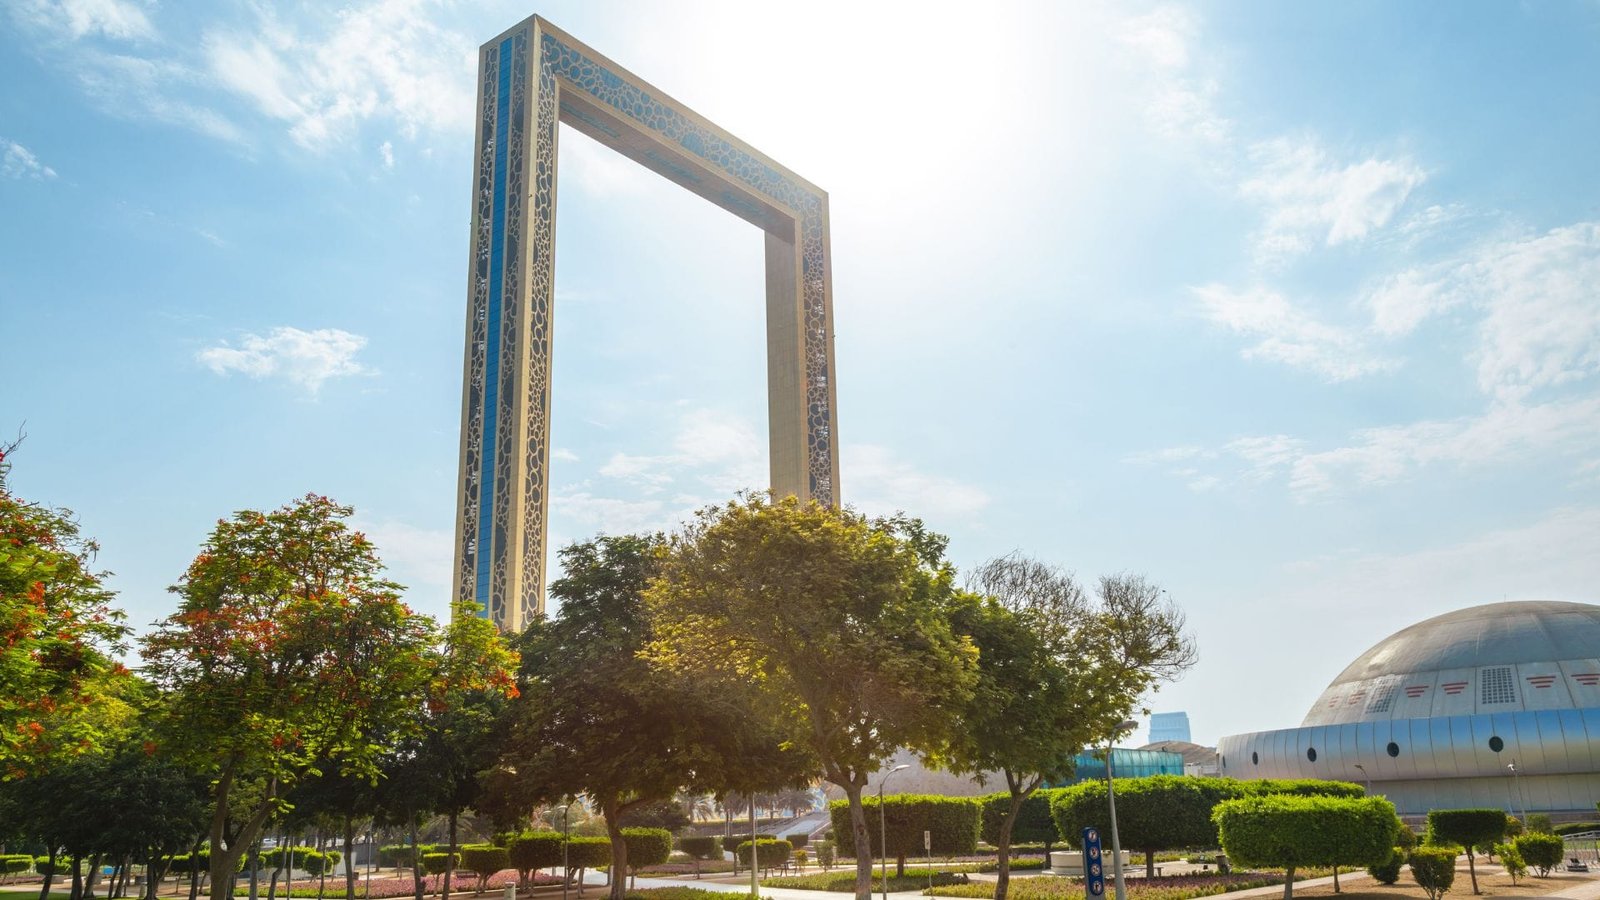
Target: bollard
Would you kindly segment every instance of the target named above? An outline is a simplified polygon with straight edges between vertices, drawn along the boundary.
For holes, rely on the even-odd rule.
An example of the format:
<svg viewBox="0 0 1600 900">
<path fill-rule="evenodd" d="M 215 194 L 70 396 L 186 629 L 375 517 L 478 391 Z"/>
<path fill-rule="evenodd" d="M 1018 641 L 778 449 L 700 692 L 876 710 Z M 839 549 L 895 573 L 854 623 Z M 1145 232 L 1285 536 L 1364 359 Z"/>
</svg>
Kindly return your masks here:
<svg viewBox="0 0 1600 900">
<path fill-rule="evenodd" d="M 504 896 L 503 900 L 517 900 L 517 887 L 515 883 L 508 883 L 504 889 Z"/>
</svg>

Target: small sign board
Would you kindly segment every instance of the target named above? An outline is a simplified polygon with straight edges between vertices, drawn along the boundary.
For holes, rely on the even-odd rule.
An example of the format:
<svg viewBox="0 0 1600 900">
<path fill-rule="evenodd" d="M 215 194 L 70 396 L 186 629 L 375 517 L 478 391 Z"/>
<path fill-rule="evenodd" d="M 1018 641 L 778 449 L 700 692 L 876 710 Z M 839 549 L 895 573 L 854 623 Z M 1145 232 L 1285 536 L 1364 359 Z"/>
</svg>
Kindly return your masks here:
<svg viewBox="0 0 1600 900">
<path fill-rule="evenodd" d="M 1100 839 L 1097 828 L 1087 827 L 1082 830 L 1082 843 L 1084 882 L 1088 900 L 1101 900 L 1105 894 L 1105 879 Z"/>
<path fill-rule="evenodd" d="M 924 830 L 923 835 L 924 850 L 931 853 L 931 830 Z"/>
</svg>

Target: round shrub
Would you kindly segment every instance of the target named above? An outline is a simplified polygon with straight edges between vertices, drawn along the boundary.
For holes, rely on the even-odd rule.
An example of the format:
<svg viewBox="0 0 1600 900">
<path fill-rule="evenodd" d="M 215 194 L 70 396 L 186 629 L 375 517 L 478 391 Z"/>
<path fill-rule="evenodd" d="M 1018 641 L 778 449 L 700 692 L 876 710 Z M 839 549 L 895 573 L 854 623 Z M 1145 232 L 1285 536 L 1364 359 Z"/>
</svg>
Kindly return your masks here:
<svg viewBox="0 0 1600 900">
<path fill-rule="evenodd" d="M 923 831 L 931 832 L 932 853 L 941 856 L 967 855 L 975 852 L 981 815 L 979 802 L 974 798 L 902 794 L 885 797 L 884 806 L 889 856 L 896 858 L 902 871 L 906 857 L 921 857 L 924 852 Z M 830 803 L 833 833 L 839 852 L 849 856 L 857 855 L 847 801 L 840 800 Z M 869 829 L 870 853 L 881 856 L 878 797 L 863 797 L 867 818 L 873 824 Z"/>
<path fill-rule="evenodd" d="M 318 876 L 330 871 L 334 868 L 336 860 L 330 858 L 330 854 L 313 849 L 309 849 L 302 853 L 296 853 L 293 858 L 295 866 L 313 876 Z"/>
<path fill-rule="evenodd" d="M 719 846 L 721 850 L 728 853 L 735 854 L 736 860 L 738 847 L 742 844 L 763 837 L 759 835 L 741 834 L 725 835 L 719 839 Z"/>
<path fill-rule="evenodd" d="M 507 848 L 486 844 L 464 845 L 460 852 L 462 869 L 476 875 L 481 885 L 495 874 L 510 867 L 509 853 Z"/>
<path fill-rule="evenodd" d="M 593 868 L 608 865 L 611 860 L 611 841 L 606 837 L 573 837 L 567 844 L 567 857 L 568 867 L 575 870 Z"/>
<path fill-rule="evenodd" d="M 836 847 L 832 839 L 826 839 L 819 842 L 815 847 L 817 862 L 824 870 L 830 870 L 835 861 L 836 857 Z"/>
<path fill-rule="evenodd" d="M 416 863 L 417 848 L 409 845 L 389 845 L 378 848 L 378 864 L 383 867 L 397 868 L 404 867 L 413 867 Z"/>
<path fill-rule="evenodd" d="M 1295 869 L 1309 866 L 1374 865 L 1386 862 L 1392 853 L 1398 820 L 1393 805 L 1383 798 L 1354 798 L 1302 795 L 1265 795 L 1228 800 L 1217 805 L 1214 814 L 1222 848 L 1233 862 L 1248 866 L 1282 867 L 1286 869 L 1285 898 L 1291 897 Z"/>
<path fill-rule="evenodd" d="M 677 849 L 696 860 L 709 860 L 720 851 L 717 838 L 712 836 L 685 836 L 677 839 Z"/>
<path fill-rule="evenodd" d="M 1410 852 L 1408 860 L 1413 878 L 1431 900 L 1439 900 L 1452 887 L 1455 874 L 1455 860 L 1462 851 L 1461 847 L 1436 845 L 1421 845 Z"/>
<path fill-rule="evenodd" d="M 1526 875 L 1527 866 L 1514 844 L 1498 844 L 1493 847 L 1494 854 L 1498 856 L 1504 869 L 1515 885 L 1520 879 Z"/>
<path fill-rule="evenodd" d="M 1397 845 L 1387 860 L 1381 863 L 1367 866 L 1367 871 L 1375 880 L 1384 885 L 1393 885 L 1398 881 L 1402 867 L 1406 858 L 1406 851 Z"/>
<path fill-rule="evenodd" d="M 628 866 L 635 871 L 641 868 L 666 863 L 670 856 L 672 847 L 672 835 L 668 830 L 660 828 L 622 828 L 622 834 L 627 852 Z"/>
<path fill-rule="evenodd" d="M 1503 810 L 1491 808 L 1431 810 L 1428 814 L 1428 844 L 1452 844 L 1464 847 L 1469 863 L 1469 870 L 1474 894 L 1478 893 L 1475 869 L 1475 848 L 1485 846 L 1490 848 L 1504 837 L 1509 818 Z"/>
<path fill-rule="evenodd" d="M 809 838 L 807 833 L 802 832 L 788 835 L 782 838 L 789 841 L 793 848 L 797 849 L 807 846 Z"/>
<path fill-rule="evenodd" d="M 1561 863 L 1564 850 L 1564 840 L 1559 836 L 1535 832 L 1529 832 L 1514 839 L 1513 845 L 1527 865 L 1536 869 L 1540 877 L 1548 876 L 1549 872 Z"/>
</svg>

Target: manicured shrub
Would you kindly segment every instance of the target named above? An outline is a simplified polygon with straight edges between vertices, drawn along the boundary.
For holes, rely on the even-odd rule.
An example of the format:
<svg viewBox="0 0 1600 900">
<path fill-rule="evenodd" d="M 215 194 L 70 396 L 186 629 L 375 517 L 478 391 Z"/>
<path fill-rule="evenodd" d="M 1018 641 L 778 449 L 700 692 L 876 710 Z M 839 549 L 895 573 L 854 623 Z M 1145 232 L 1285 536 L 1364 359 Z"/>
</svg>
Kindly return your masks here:
<svg viewBox="0 0 1600 900">
<path fill-rule="evenodd" d="M 1392 804 L 1385 799 L 1300 795 L 1264 795 L 1227 800 L 1217 805 L 1214 815 L 1222 848 L 1236 864 L 1286 868 L 1284 898 L 1291 898 L 1295 869 L 1311 866 L 1374 865 L 1387 861 L 1393 849 L 1398 819 Z"/>
<path fill-rule="evenodd" d="M 569 870 L 576 871 L 604 866 L 611 862 L 611 841 L 606 837 L 578 837 L 574 836 L 567 844 L 567 865 Z"/>
<path fill-rule="evenodd" d="M 1494 855 L 1498 856 L 1504 869 L 1515 885 L 1520 879 L 1526 875 L 1527 866 L 1514 844 L 1498 844 L 1493 847 Z"/>
<path fill-rule="evenodd" d="M 0 857 L 0 873 L 8 875 L 22 874 L 33 868 L 35 861 L 33 855 L 23 854 L 9 854 Z"/>
<path fill-rule="evenodd" d="M 562 835 L 555 832 L 529 832 L 513 836 L 507 841 L 508 865 L 518 871 L 520 883 L 527 886 L 534 871 L 541 869 L 558 867 L 562 860 Z"/>
<path fill-rule="evenodd" d="M 507 848 L 487 844 L 463 845 L 460 852 L 461 868 L 476 875 L 478 880 L 478 890 L 481 891 L 489 878 L 501 871 L 510 867 L 509 852 Z"/>
<path fill-rule="evenodd" d="M 422 864 L 424 872 L 429 875 L 442 875 L 447 869 L 452 869 L 459 865 L 459 853 L 454 854 L 439 852 L 432 852 L 422 854 Z"/>
<path fill-rule="evenodd" d="M 1416 832 L 1403 822 L 1399 822 L 1398 827 L 1396 844 L 1400 847 L 1408 852 L 1419 844 L 1420 840 Z"/>
<path fill-rule="evenodd" d="M 1244 795 L 1284 794 L 1302 796 L 1328 796 L 1352 798 L 1362 798 L 1367 794 L 1362 785 L 1348 782 L 1327 781 L 1315 779 L 1262 779 L 1237 782 Z"/>
<path fill-rule="evenodd" d="M 717 838 L 713 836 L 684 836 L 676 839 L 677 849 L 696 860 L 709 860 L 718 852 L 719 847 Z"/>
<path fill-rule="evenodd" d="M 897 874 L 903 874 L 906 857 L 924 855 L 924 830 L 931 833 L 932 853 L 941 856 L 967 855 L 975 852 L 981 815 L 979 802 L 974 798 L 903 794 L 887 796 L 883 803 L 888 853 L 897 860 Z M 848 856 L 857 856 L 847 801 L 840 800 L 830 803 L 833 833 L 839 852 Z M 881 857 L 878 797 L 863 797 L 867 818 L 871 825 L 868 830 L 872 846 L 866 850 Z"/>
<path fill-rule="evenodd" d="M 1463 849 L 1455 846 L 1423 844 L 1410 852 L 1408 860 L 1413 878 L 1431 900 L 1439 900 L 1452 887 L 1455 874 L 1455 860 Z"/>
<path fill-rule="evenodd" d="M 1052 844 L 1061 839 L 1051 812 L 1051 800 L 1059 790 L 1041 788 L 1024 799 L 1012 829 L 1010 843 L 1014 851 L 1018 844 L 1042 843 L 1048 853 Z M 1009 791 L 980 797 L 981 809 L 980 839 L 986 843 L 998 847 L 1000 828 L 1010 811 L 1011 797 Z"/>
<path fill-rule="evenodd" d="M 808 861 L 808 854 L 806 850 L 802 849 L 796 849 L 793 853 L 793 859 L 797 868 L 802 869 L 805 867 Z"/>
<path fill-rule="evenodd" d="M 1580 822 L 1566 823 L 1554 826 L 1554 833 L 1558 835 L 1567 835 L 1587 832 L 1592 831 L 1600 831 L 1600 822 L 1594 822 Z"/>
<path fill-rule="evenodd" d="M 641 868 L 665 863 L 670 857 L 672 848 L 672 835 L 668 830 L 661 828 L 638 828 L 622 828 L 622 834 L 626 849 L 629 875 L 633 875 Z"/>
<path fill-rule="evenodd" d="M 830 870 L 836 859 L 836 846 L 831 839 L 826 839 L 819 842 L 815 847 L 817 862 L 825 871 Z"/>
<path fill-rule="evenodd" d="M 1155 855 L 1163 850 L 1193 847 L 1215 847 L 1219 843 L 1213 811 L 1221 801 L 1247 796 L 1246 782 L 1221 778 L 1201 778 L 1166 775 L 1115 780 L 1119 832 L 1123 848 L 1145 853 L 1146 875 L 1153 878 Z M 1062 839 L 1073 843 L 1085 827 L 1094 826 L 1109 834 L 1109 807 L 1105 781 L 1090 781 L 1057 791 L 1050 801 L 1052 816 Z"/>
<path fill-rule="evenodd" d="M 389 845 L 378 848 L 378 864 L 383 867 L 399 868 L 404 867 L 415 867 L 418 848 L 408 845 Z"/>
<path fill-rule="evenodd" d="M 796 849 L 807 846 L 809 838 L 809 834 L 803 832 L 788 835 L 781 838 L 788 841 Z"/>
<path fill-rule="evenodd" d="M 1533 813 L 1527 815 L 1526 828 L 1527 832 L 1550 834 L 1556 833 L 1550 815 L 1543 813 Z"/>
<path fill-rule="evenodd" d="M 784 865 L 789 860 L 793 847 L 788 841 L 769 838 L 762 838 L 754 842 L 747 842 L 738 846 L 737 857 L 749 865 L 753 846 L 757 865 L 764 871 Z"/>
<path fill-rule="evenodd" d="M 767 836 L 745 834 L 733 834 L 719 837 L 719 847 L 724 852 L 735 854 L 737 860 L 736 850 L 742 844 L 763 837 L 771 837 Z"/>
<path fill-rule="evenodd" d="M 1463 846 L 1469 861 L 1469 869 L 1474 895 L 1479 893 L 1475 872 L 1475 848 L 1479 846 L 1492 846 L 1503 838 L 1507 825 L 1507 816 L 1503 810 L 1491 808 L 1431 810 L 1428 814 L 1428 831 L 1427 844 L 1451 844 Z"/>
<path fill-rule="evenodd" d="M 1381 884 L 1392 885 L 1398 881 L 1402 867 L 1406 858 L 1406 851 L 1397 845 L 1392 850 L 1390 857 L 1382 863 L 1368 866 L 1367 870 L 1368 874 Z"/>
<path fill-rule="evenodd" d="M 296 866 L 303 871 L 314 877 L 332 871 L 336 866 L 340 854 L 336 851 L 319 851 L 311 849 L 303 854 L 297 853 L 294 858 Z"/>
<path fill-rule="evenodd" d="M 1564 850 L 1564 841 L 1560 836 L 1530 832 L 1515 839 L 1513 844 L 1527 865 L 1535 869 L 1540 877 L 1548 876 L 1549 872 L 1561 863 Z"/>
</svg>

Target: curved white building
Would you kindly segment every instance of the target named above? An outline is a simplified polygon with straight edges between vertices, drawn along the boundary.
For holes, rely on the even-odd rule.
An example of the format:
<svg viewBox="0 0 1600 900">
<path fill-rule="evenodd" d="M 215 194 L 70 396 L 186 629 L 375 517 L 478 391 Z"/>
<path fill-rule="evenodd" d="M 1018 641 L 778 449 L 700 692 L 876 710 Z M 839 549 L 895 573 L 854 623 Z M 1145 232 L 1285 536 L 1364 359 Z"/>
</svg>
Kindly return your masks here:
<svg viewBox="0 0 1600 900">
<path fill-rule="evenodd" d="M 1387 796 L 1403 814 L 1421 814 L 1432 808 L 1494 806 L 1516 812 L 1593 813 L 1600 798 L 1600 606 L 1560 602 L 1505 602 L 1464 609 L 1420 622 L 1384 639 L 1353 662 L 1331 683 L 1297 728 L 1225 737 L 1218 746 L 1221 775 L 1239 778 L 1317 778 L 1369 784 L 1370 793 Z"/>
</svg>

